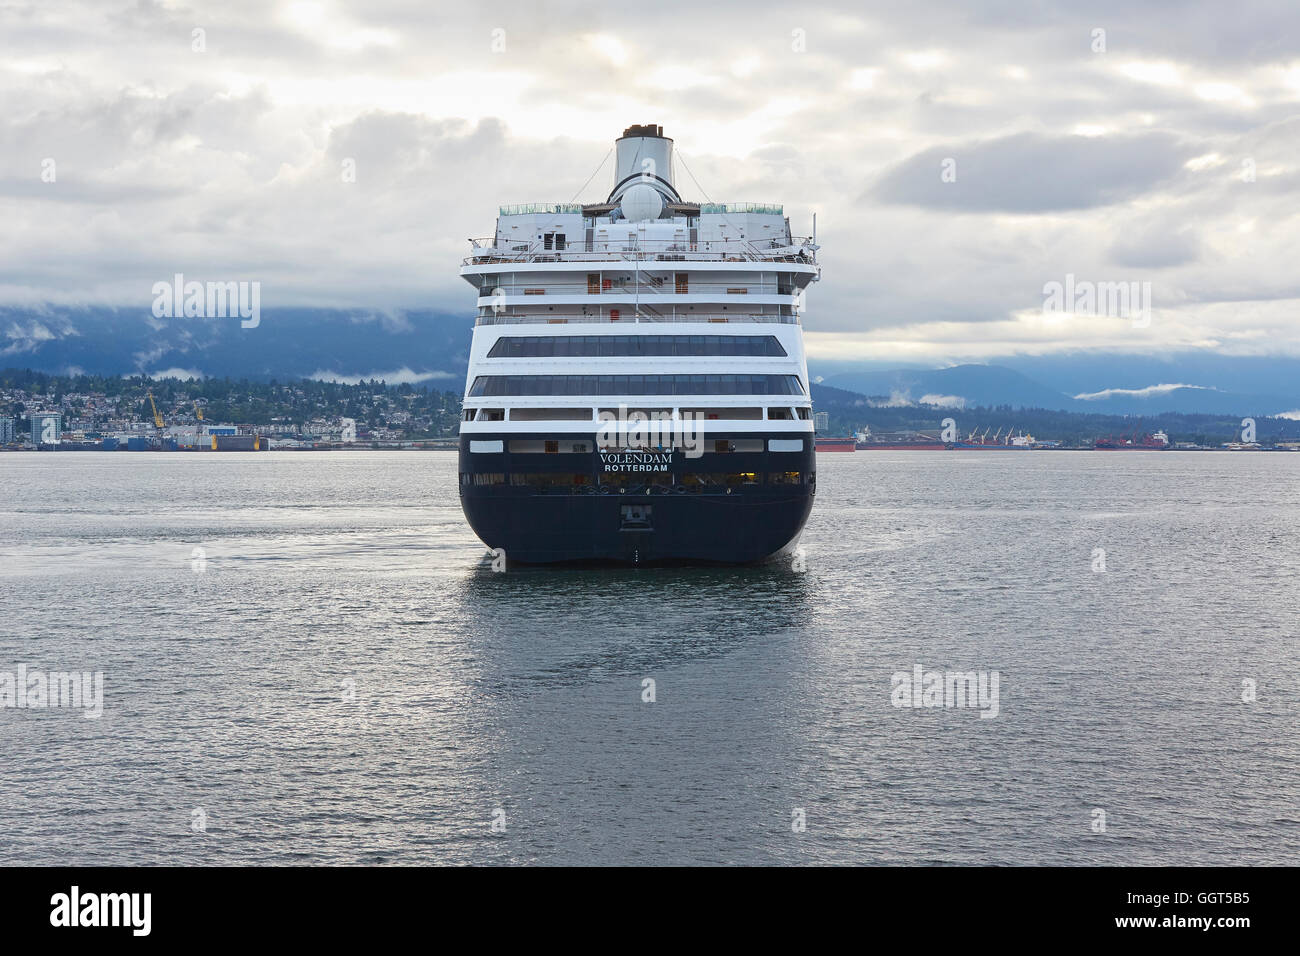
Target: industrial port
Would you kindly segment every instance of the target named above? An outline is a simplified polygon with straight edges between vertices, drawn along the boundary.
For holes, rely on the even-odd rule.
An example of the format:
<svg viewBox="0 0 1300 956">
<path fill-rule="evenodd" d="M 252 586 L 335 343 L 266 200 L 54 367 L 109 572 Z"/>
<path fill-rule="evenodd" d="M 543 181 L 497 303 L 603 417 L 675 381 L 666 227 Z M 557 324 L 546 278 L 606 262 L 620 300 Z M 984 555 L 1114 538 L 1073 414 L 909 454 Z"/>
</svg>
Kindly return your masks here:
<svg viewBox="0 0 1300 956">
<path fill-rule="evenodd" d="M 1300 441 L 1283 441 L 1267 442 L 1236 440 L 1214 444 L 1174 441 L 1164 430 L 1146 431 L 1139 427 L 1127 432 L 1100 435 L 1085 443 L 1068 443 L 1052 439 L 1041 439 L 1025 432 L 999 428 L 995 432 L 990 425 L 982 430 L 977 428 L 966 433 L 945 435 L 943 429 L 872 432 L 869 427 L 845 437 L 817 436 L 816 443 L 817 452 L 893 451 L 914 450 L 945 451 L 973 450 L 990 451 L 1033 450 L 1106 451 L 1300 451 Z"/>
</svg>

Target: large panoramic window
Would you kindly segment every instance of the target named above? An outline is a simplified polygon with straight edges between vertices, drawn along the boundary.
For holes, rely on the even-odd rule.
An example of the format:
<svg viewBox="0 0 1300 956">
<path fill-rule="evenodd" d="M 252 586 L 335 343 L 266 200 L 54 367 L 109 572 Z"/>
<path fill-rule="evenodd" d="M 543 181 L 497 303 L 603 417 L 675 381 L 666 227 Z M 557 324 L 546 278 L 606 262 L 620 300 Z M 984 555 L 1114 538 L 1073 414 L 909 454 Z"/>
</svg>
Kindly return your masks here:
<svg viewBox="0 0 1300 956">
<path fill-rule="evenodd" d="M 487 375 L 476 377 L 469 393 L 469 397 L 586 395 L 803 395 L 803 390 L 798 375 L 709 374 L 703 375 Z"/>
<path fill-rule="evenodd" d="M 664 356 L 765 356 L 782 357 L 788 354 L 775 336 L 723 335 L 602 335 L 598 336 L 508 336 L 498 339 L 488 354 L 488 358 L 521 357 Z"/>
</svg>

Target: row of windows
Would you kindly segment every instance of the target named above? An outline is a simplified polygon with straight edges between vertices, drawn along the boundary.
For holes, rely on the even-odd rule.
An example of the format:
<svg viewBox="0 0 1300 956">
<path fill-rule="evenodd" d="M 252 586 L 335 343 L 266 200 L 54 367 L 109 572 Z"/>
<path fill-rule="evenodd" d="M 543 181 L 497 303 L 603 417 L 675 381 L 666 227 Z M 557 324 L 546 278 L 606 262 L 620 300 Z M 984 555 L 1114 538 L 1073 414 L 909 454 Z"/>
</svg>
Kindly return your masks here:
<svg viewBox="0 0 1300 956">
<path fill-rule="evenodd" d="M 646 335 L 640 336 L 513 336 L 499 338 L 488 354 L 489 358 L 505 357 L 684 356 L 766 356 L 783 357 L 788 354 L 775 336 L 725 335 L 695 336 L 673 335 Z"/>
<path fill-rule="evenodd" d="M 592 441 L 565 439 L 522 439 L 507 441 L 504 446 L 511 454 L 591 454 L 593 446 Z M 724 438 L 718 439 L 701 440 L 701 449 L 716 453 L 762 453 L 766 445 L 763 439 Z M 665 437 L 663 442 L 649 442 L 634 446 L 630 450 L 661 451 L 679 449 L 684 447 L 680 436 Z M 766 444 L 770 451 L 798 451 L 804 449 L 803 439 L 778 439 Z"/>
<path fill-rule="evenodd" d="M 468 397 L 555 395 L 699 395 L 708 394 L 751 395 L 803 395 L 803 389 L 798 375 L 752 375 L 719 374 L 715 375 L 542 375 L 476 376 Z"/>
<path fill-rule="evenodd" d="M 795 486 L 815 483 L 815 473 L 795 471 L 777 472 L 703 473 L 601 474 L 596 476 L 580 473 L 493 473 L 461 473 L 461 484 L 467 486 L 503 486 L 528 487 L 545 490 L 589 489 L 597 487 L 618 489 L 653 488 L 667 490 L 688 491 L 761 485 Z"/>
<path fill-rule="evenodd" d="M 528 406 L 509 410 L 510 421 L 593 421 L 593 410 L 589 407 L 573 407 L 553 408 Z M 708 420 L 764 420 L 763 407 L 683 407 L 679 410 L 683 417 L 692 416 Z M 630 418 L 637 412 L 648 421 L 666 421 L 672 418 L 673 408 L 624 408 L 596 408 L 597 417 Z M 465 422 L 477 421 L 482 422 L 506 421 L 507 410 L 503 408 L 470 408 L 463 409 L 462 417 Z M 806 407 L 768 407 L 767 420 L 811 420 L 811 409 Z"/>
<path fill-rule="evenodd" d="M 700 436 L 678 435 L 625 435 L 621 439 L 615 435 L 601 450 L 613 452 L 655 451 L 659 452 L 684 451 L 692 458 L 707 452 L 720 454 L 735 453 L 755 454 L 765 451 L 780 453 L 797 453 L 806 450 L 806 440 L 801 438 L 736 438 L 704 439 Z M 468 449 L 471 454 L 499 455 L 507 451 L 512 454 L 591 454 L 592 442 L 572 439 L 534 439 L 508 440 L 498 438 L 494 439 L 470 439 Z"/>
</svg>

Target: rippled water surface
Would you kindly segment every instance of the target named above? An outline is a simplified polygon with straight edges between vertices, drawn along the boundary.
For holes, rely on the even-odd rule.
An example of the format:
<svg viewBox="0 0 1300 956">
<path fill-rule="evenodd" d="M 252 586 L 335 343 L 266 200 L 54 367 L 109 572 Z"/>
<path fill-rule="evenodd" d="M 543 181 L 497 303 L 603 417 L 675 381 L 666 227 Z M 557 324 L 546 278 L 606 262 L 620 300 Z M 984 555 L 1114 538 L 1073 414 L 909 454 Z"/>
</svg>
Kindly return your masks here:
<svg viewBox="0 0 1300 956">
<path fill-rule="evenodd" d="M 452 453 L 354 453 L 0 455 L 0 669 L 103 671 L 106 702 L 97 721 L 70 709 L 0 709 L 0 863 L 219 864 L 260 863 L 1293 863 L 1300 848 L 1300 454 L 872 452 L 820 456 L 817 506 L 803 538 L 806 568 L 492 571 L 459 511 Z M 999 671 L 999 713 L 891 705 L 891 674 L 924 670 Z"/>
</svg>

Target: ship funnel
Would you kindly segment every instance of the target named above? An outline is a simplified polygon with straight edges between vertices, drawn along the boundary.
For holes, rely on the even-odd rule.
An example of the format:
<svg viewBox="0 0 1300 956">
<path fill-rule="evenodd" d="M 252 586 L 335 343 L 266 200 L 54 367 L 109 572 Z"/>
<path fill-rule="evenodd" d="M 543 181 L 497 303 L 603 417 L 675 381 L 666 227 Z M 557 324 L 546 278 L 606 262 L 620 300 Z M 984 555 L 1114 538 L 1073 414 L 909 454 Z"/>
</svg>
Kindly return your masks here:
<svg viewBox="0 0 1300 956">
<path fill-rule="evenodd" d="M 658 210 L 650 217 L 641 215 L 654 207 L 648 189 L 652 189 L 661 197 L 664 204 L 681 201 L 673 182 L 673 140 L 663 135 L 663 126 L 651 125 L 630 125 L 616 142 L 616 155 L 614 187 L 607 201 L 618 204 L 635 185 L 650 188 L 633 190 L 637 197 L 634 202 L 636 219 L 657 217 Z"/>
</svg>

